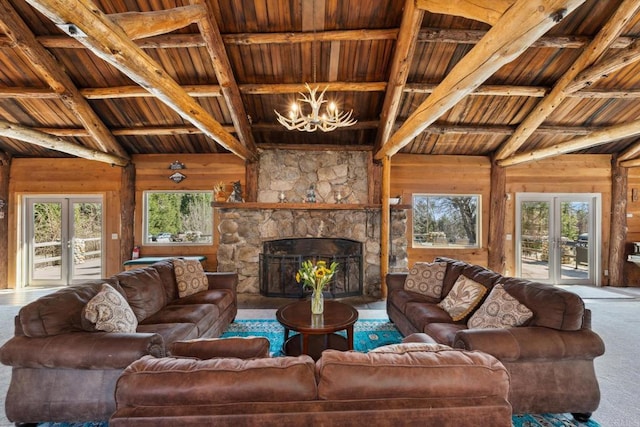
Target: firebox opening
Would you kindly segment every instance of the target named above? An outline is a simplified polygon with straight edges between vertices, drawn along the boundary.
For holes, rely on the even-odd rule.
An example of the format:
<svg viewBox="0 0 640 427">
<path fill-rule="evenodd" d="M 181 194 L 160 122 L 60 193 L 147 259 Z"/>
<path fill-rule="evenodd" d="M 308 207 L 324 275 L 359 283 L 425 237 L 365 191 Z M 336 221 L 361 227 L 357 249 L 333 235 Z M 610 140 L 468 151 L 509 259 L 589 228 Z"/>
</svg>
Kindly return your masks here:
<svg viewBox="0 0 640 427">
<path fill-rule="evenodd" d="M 336 261 L 340 266 L 324 295 L 336 298 L 362 295 L 363 283 L 363 262 L 362 258 L 363 244 L 354 240 L 339 238 L 294 238 L 267 241 L 263 242 L 263 251 L 260 255 L 260 292 L 263 296 L 301 298 L 311 292 L 303 289 L 302 285 L 296 282 L 295 276 L 303 261 L 310 259 L 327 261 L 327 265 Z"/>
</svg>

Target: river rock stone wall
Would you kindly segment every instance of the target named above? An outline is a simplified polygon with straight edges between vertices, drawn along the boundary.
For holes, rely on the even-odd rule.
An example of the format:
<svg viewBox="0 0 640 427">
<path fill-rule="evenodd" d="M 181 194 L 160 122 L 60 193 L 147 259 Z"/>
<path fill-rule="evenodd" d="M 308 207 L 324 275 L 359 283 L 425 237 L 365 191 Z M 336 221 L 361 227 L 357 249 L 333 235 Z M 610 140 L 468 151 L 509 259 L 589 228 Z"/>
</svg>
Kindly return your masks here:
<svg viewBox="0 0 640 427">
<path fill-rule="evenodd" d="M 312 206 L 308 209 L 290 209 L 283 202 L 281 208 L 241 207 L 218 207 L 218 228 L 219 234 L 218 271 L 236 271 L 239 275 L 238 293 L 259 293 L 259 256 L 262 250 L 263 242 L 277 239 L 311 237 L 340 238 L 352 239 L 363 243 L 363 261 L 364 267 L 363 294 L 377 298 L 381 296 L 380 257 L 380 247 L 381 208 L 368 206 L 368 165 L 371 160 L 370 154 L 365 152 L 322 152 L 271 150 L 262 153 L 260 158 L 258 186 L 258 203 L 274 203 L 279 201 L 279 195 L 283 193 L 289 203 L 302 203 L 310 187 L 313 183 L 317 202 L 323 206 Z M 407 212 L 401 209 L 391 209 L 390 271 L 407 271 Z M 350 204 L 363 205 L 354 209 L 332 208 L 326 204 L 336 203 L 337 192 Z"/>
</svg>

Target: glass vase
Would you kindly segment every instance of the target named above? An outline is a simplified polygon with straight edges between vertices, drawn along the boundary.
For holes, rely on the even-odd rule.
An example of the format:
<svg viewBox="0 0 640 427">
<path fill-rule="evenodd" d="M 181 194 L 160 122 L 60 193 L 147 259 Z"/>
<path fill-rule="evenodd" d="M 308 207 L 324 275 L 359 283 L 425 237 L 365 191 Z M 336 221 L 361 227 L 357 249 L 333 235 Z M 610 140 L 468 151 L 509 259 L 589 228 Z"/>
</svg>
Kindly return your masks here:
<svg viewBox="0 0 640 427">
<path fill-rule="evenodd" d="M 312 294 L 311 301 L 311 313 L 314 314 L 322 314 L 324 309 L 324 299 L 323 294 L 321 290 L 314 290 Z"/>
</svg>

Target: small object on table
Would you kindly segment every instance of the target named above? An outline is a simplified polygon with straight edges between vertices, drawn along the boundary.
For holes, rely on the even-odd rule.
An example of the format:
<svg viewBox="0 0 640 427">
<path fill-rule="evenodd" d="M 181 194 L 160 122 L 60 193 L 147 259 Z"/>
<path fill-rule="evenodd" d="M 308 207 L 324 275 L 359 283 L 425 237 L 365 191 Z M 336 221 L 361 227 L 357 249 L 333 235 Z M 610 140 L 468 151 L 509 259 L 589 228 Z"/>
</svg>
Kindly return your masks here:
<svg viewBox="0 0 640 427">
<path fill-rule="evenodd" d="M 315 360 L 319 359 L 323 350 L 329 349 L 344 350 L 353 350 L 354 346 L 353 341 L 354 325 L 358 318 L 358 311 L 350 305 L 331 300 L 325 301 L 324 314 L 314 316 L 311 312 L 311 305 L 307 299 L 290 303 L 278 309 L 276 313 L 276 319 L 285 327 L 283 351 L 286 355 L 296 356 L 302 354 L 307 354 Z M 347 337 L 337 334 L 340 330 L 346 330 Z M 289 338 L 290 331 L 299 333 Z"/>
</svg>

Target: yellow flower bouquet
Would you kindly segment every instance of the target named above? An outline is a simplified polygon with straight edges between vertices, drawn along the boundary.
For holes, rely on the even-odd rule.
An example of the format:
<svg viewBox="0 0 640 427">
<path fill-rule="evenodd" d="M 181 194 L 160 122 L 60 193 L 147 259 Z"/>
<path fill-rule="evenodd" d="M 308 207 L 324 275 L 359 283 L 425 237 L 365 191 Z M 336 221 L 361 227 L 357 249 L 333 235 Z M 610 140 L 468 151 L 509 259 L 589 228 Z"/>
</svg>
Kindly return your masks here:
<svg viewBox="0 0 640 427">
<path fill-rule="evenodd" d="M 338 263 L 333 261 L 328 268 L 326 261 L 321 260 L 314 262 L 310 260 L 302 261 L 301 267 L 296 274 L 296 281 L 302 284 L 304 288 L 312 289 L 312 295 L 311 308 L 313 314 L 319 314 L 323 312 L 323 297 L 322 293 L 325 286 L 330 282 L 338 267 Z"/>
</svg>

